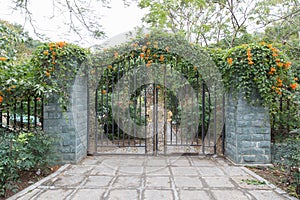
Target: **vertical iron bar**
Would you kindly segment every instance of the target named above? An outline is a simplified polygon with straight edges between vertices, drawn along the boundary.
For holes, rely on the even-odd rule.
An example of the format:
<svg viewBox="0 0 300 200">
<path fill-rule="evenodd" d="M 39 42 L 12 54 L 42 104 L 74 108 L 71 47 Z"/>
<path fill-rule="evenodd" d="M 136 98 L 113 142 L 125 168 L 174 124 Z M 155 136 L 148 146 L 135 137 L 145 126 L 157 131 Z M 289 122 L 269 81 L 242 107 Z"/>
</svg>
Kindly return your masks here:
<svg viewBox="0 0 300 200">
<path fill-rule="evenodd" d="M 158 144 L 159 140 L 158 133 L 158 93 L 157 86 L 155 83 L 155 127 L 156 133 L 155 131 L 156 145 L 156 155 L 158 155 Z"/>
<path fill-rule="evenodd" d="M 214 106 L 214 121 L 213 119 L 214 123 L 214 154 L 216 154 L 217 137 L 217 133 L 216 128 L 217 128 L 216 125 L 216 117 L 217 101 L 216 87 L 214 84 L 214 99 L 215 97 Z"/>
<path fill-rule="evenodd" d="M 115 125 L 114 118 L 114 111 L 113 113 L 114 102 L 113 95 L 111 95 L 111 108 L 112 122 L 111 120 L 112 126 L 112 143 L 115 144 L 114 138 L 115 136 L 114 123 Z M 114 84 L 114 65 L 112 65 L 113 68 L 111 70 L 111 77 L 112 75 L 111 79 L 112 83 L 111 82 L 112 92 L 111 94 L 113 94 Z"/>
<path fill-rule="evenodd" d="M 223 156 L 225 152 L 225 136 L 226 138 L 225 134 L 225 130 L 226 126 L 225 121 L 225 105 L 226 107 L 225 102 L 225 95 L 223 92 L 222 98 L 223 96 L 222 101 L 222 123 L 223 127 L 222 130 L 223 128 L 222 133 L 222 152 Z"/>
<path fill-rule="evenodd" d="M 104 144 L 104 139 L 105 129 L 104 129 L 106 124 L 106 120 L 104 115 L 104 107 L 105 109 L 104 101 L 104 97 L 103 88 L 102 84 L 100 89 L 101 89 L 100 93 L 101 97 L 101 102 L 100 106 L 101 104 L 100 113 L 100 120 L 101 126 L 100 128 L 102 129 L 100 133 L 101 134 L 100 137 L 100 141 L 102 147 Z M 103 75 L 102 73 L 101 78 L 104 79 L 104 74 Z M 97 122 L 98 124 L 98 120 L 97 118 Z M 98 97 L 98 94 L 97 95 Z"/>
<path fill-rule="evenodd" d="M 23 112 L 24 112 L 23 108 L 24 110 L 23 105 L 23 101 L 21 101 L 20 104 L 20 110 L 21 108 L 20 117 L 20 127 L 22 131 L 24 127 L 24 125 L 23 122 L 24 124 L 23 119 Z"/>
<path fill-rule="evenodd" d="M 131 86 L 130 81 L 131 80 L 127 79 L 128 83 L 127 81 L 128 88 L 129 94 L 128 92 L 129 97 L 128 100 L 129 98 L 128 113 L 128 118 L 130 121 L 131 115 L 130 116 L 131 107 L 131 97 L 130 99 L 131 95 L 130 92 Z M 130 142 L 131 138 L 130 138 L 132 133 L 131 132 L 131 127 L 132 129 L 131 125 L 129 126 L 130 130 L 129 128 L 130 132 L 128 134 L 127 132 L 128 142 L 128 146 L 130 146 Z M 130 58 L 128 61 L 128 73 L 130 70 L 130 66 L 131 68 L 130 62 Z M 128 79 L 130 77 L 129 75 Z"/>
<path fill-rule="evenodd" d="M 137 115 L 136 111 L 137 111 L 136 107 L 137 99 L 136 81 L 136 66 L 135 59 L 133 64 L 134 66 L 133 74 L 134 72 L 133 76 L 134 74 L 134 97 L 133 101 L 134 105 L 134 124 L 133 131 L 134 133 L 133 132 L 134 136 L 134 147 L 136 144 L 135 140 L 136 138 L 136 129 Z"/>
<path fill-rule="evenodd" d="M 106 94 L 105 92 L 106 98 L 106 145 L 110 144 L 109 143 L 109 137 L 108 139 L 109 135 L 109 112 L 108 108 L 109 108 L 108 96 L 108 92 L 109 86 L 108 87 L 109 81 L 108 74 L 108 70 L 106 70 Z"/>
<path fill-rule="evenodd" d="M 120 79 L 120 63 L 118 63 L 117 66 L 117 91 L 118 91 L 117 95 L 118 103 L 120 103 L 119 99 L 120 100 L 119 96 L 120 88 L 119 77 Z M 120 144 L 120 126 L 119 128 L 120 120 L 119 114 L 120 110 L 120 104 L 119 104 L 117 108 L 118 125 L 117 129 L 118 139 L 118 147 Z"/>
<path fill-rule="evenodd" d="M 205 142 L 204 144 L 205 136 L 205 89 L 204 80 L 202 80 L 202 153 L 205 154 Z"/>
<path fill-rule="evenodd" d="M 96 115 L 95 124 L 95 129 L 96 127 L 95 133 L 96 149 L 97 149 L 99 136 L 98 135 L 98 125 L 99 127 L 98 122 L 99 124 L 98 120 L 99 114 L 98 108 L 99 110 L 98 106 L 100 105 L 98 104 L 99 84 L 96 89 L 95 96 L 95 117 Z M 101 124 L 102 119 L 100 118 L 101 121 L 100 122 Z M 100 111 L 100 114 L 102 117 L 101 113 Z M 102 106 L 102 103 L 101 104 Z"/>
<path fill-rule="evenodd" d="M 28 132 L 30 129 L 30 111 L 31 113 L 30 104 L 30 99 L 31 101 L 30 97 L 28 97 L 27 106 L 27 120 Z"/>
<path fill-rule="evenodd" d="M 44 98 L 41 98 L 41 113 L 40 122 L 42 126 L 42 130 L 44 130 Z"/>
<path fill-rule="evenodd" d="M 200 87 L 199 80 L 199 74 L 197 69 L 196 71 L 197 86 L 196 93 L 196 100 L 198 108 L 197 111 L 198 122 L 197 123 L 197 131 L 196 140 L 196 144 L 199 145 L 199 131 L 201 130 L 198 130 L 199 126 L 199 119 L 200 121 L 199 116 L 199 91 Z"/>
<path fill-rule="evenodd" d="M 37 128 L 37 100 L 35 96 L 34 101 L 34 127 Z"/>
<path fill-rule="evenodd" d="M 15 99 L 14 106 L 14 111 L 13 115 L 14 119 L 13 124 L 14 122 L 13 127 L 13 129 L 16 130 L 17 126 L 17 121 L 16 116 L 17 118 L 16 114 L 17 106 L 17 102 Z"/>
</svg>

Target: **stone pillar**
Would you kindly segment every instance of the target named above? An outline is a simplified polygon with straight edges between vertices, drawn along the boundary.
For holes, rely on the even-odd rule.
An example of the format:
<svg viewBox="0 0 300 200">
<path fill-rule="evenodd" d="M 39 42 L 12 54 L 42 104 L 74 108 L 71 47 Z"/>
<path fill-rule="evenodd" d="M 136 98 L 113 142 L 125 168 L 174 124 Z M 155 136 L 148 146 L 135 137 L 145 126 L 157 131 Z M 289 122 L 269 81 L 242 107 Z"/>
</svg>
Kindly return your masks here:
<svg viewBox="0 0 300 200">
<path fill-rule="evenodd" d="M 53 97 L 44 108 L 44 131 L 48 134 L 54 139 L 54 143 L 53 147 L 55 156 L 54 163 L 62 164 L 63 163 L 76 163 L 83 159 L 87 154 L 87 97 L 87 78 L 81 75 L 77 75 L 71 90 L 71 97 L 70 101 L 71 105 L 67 112 L 63 112 L 58 102 L 57 103 L 57 98 Z"/>
<path fill-rule="evenodd" d="M 260 105 L 250 105 L 240 94 L 236 97 L 229 93 L 228 95 L 226 106 L 226 125 L 225 148 L 225 155 L 231 160 L 237 164 L 267 164 L 271 163 L 271 141 L 271 137 L 270 122 L 268 110 Z"/>
</svg>

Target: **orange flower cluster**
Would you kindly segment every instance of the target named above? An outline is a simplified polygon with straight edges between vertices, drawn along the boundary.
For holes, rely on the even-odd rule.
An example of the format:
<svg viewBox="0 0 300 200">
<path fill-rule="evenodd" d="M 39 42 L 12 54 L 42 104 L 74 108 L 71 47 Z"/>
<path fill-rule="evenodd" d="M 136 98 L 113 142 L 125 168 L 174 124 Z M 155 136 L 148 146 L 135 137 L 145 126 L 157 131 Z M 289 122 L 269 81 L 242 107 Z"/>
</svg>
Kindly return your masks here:
<svg viewBox="0 0 300 200">
<path fill-rule="evenodd" d="M 9 60 L 5 57 L 0 57 L 0 61 L 4 61 Z"/>
<path fill-rule="evenodd" d="M 248 59 L 248 63 L 249 65 L 253 65 L 254 63 L 252 60 L 251 50 L 249 47 L 247 50 L 247 54 L 248 58 L 246 59 Z"/>
<path fill-rule="evenodd" d="M 282 81 L 278 76 L 277 79 L 277 85 L 278 87 L 282 87 L 283 85 Z"/>
<path fill-rule="evenodd" d="M 267 74 L 271 75 L 275 73 L 276 72 L 276 68 L 272 67 L 271 66 L 269 73 Z"/>
<path fill-rule="evenodd" d="M 163 62 L 164 60 L 164 55 L 160 55 L 159 61 Z"/>
<path fill-rule="evenodd" d="M 268 44 L 267 47 L 273 52 L 272 56 L 275 57 L 279 56 L 279 53 L 278 55 L 279 51 L 277 48 L 276 48 L 271 45 L 273 44 Z"/>
<path fill-rule="evenodd" d="M 229 65 L 232 65 L 233 61 L 233 59 L 231 58 L 227 58 L 227 61 Z"/>
<path fill-rule="evenodd" d="M 294 90 L 298 87 L 298 84 L 296 83 L 292 83 L 291 85 L 290 83 L 290 87 Z"/>
<path fill-rule="evenodd" d="M 146 65 L 148 67 L 150 67 L 153 61 L 151 60 L 149 60 Z"/>
<path fill-rule="evenodd" d="M 290 68 L 288 67 L 290 67 L 292 63 L 291 62 L 287 62 L 282 65 L 284 66 L 286 70 Z"/>
</svg>

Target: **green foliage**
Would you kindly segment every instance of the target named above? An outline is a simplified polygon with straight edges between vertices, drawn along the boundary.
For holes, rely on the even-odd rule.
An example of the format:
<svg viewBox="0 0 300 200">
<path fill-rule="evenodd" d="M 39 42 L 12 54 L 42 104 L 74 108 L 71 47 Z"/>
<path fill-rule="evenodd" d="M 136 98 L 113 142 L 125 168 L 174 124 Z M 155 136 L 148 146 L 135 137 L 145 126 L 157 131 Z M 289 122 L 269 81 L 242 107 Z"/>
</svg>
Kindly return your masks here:
<svg viewBox="0 0 300 200">
<path fill-rule="evenodd" d="M 66 110 L 69 104 L 70 92 L 71 86 L 78 70 L 80 66 L 87 57 L 88 51 L 75 45 L 63 42 L 59 42 L 55 43 L 51 42 L 52 43 L 46 43 L 40 46 L 33 52 L 32 57 L 29 63 L 34 69 L 33 77 L 38 80 L 38 84 L 33 88 L 42 89 L 44 93 L 41 93 L 47 97 L 50 95 L 56 94 L 58 97 L 58 102 L 61 103 L 63 109 Z"/>
<path fill-rule="evenodd" d="M 282 96 L 287 96 L 291 99 L 295 98 L 294 91 L 298 89 L 298 85 L 292 71 L 290 70 L 292 63 L 286 61 L 286 57 L 276 48 L 271 45 L 266 45 L 264 42 L 259 44 L 254 44 L 244 45 L 232 48 L 224 55 L 223 60 L 219 64 L 223 77 L 224 84 L 227 90 L 231 90 L 235 93 L 240 92 L 244 95 L 247 100 L 251 101 L 256 94 L 256 92 L 263 101 L 263 105 L 268 106 L 276 99 L 280 98 Z"/>
<path fill-rule="evenodd" d="M 20 171 L 29 170 L 45 169 L 47 165 L 50 160 L 50 148 L 52 141 L 49 137 L 42 132 L 29 132 L 27 133 L 23 132 L 17 133 L 9 132 L 5 130 L 1 129 L 0 136 L 0 157 L 2 158 L 0 161 L 0 196 L 5 196 L 7 191 L 16 191 L 17 187 L 15 183 L 18 181 Z"/>
</svg>

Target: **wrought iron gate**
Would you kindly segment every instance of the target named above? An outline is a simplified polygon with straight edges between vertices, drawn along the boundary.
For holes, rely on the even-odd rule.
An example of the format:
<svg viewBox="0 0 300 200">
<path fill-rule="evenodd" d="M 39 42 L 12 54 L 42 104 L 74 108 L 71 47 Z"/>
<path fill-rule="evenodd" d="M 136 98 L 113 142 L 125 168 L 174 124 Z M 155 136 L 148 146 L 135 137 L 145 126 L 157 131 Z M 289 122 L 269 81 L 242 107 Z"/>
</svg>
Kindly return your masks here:
<svg viewBox="0 0 300 200">
<path fill-rule="evenodd" d="M 211 95 L 196 67 L 184 61 L 179 57 L 175 55 L 169 56 L 168 59 L 153 59 L 151 63 L 140 56 L 131 52 L 130 55 L 105 67 L 102 72 L 96 93 L 96 112 L 97 118 L 96 129 L 97 153 L 102 154 L 146 154 L 151 155 L 180 153 L 178 154 L 191 153 L 199 154 L 216 153 L 217 140 L 220 133 L 217 134 L 215 120 L 217 107 L 216 102 L 211 102 Z M 193 107 L 186 109 L 187 102 L 192 102 L 198 107 Z M 183 91 L 183 97 L 179 98 L 175 90 Z M 183 123 L 189 124 L 190 123 L 196 124 L 197 127 L 183 126 Z M 183 121 L 184 115 L 191 116 L 188 120 Z M 193 99 L 187 91 L 193 91 Z M 172 79 L 171 86 L 166 83 Z M 183 82 L 179 80 L 178 76 L 182 77 Z M 212 120 L 214 125 L 210 125 Z"/>
</svg>

